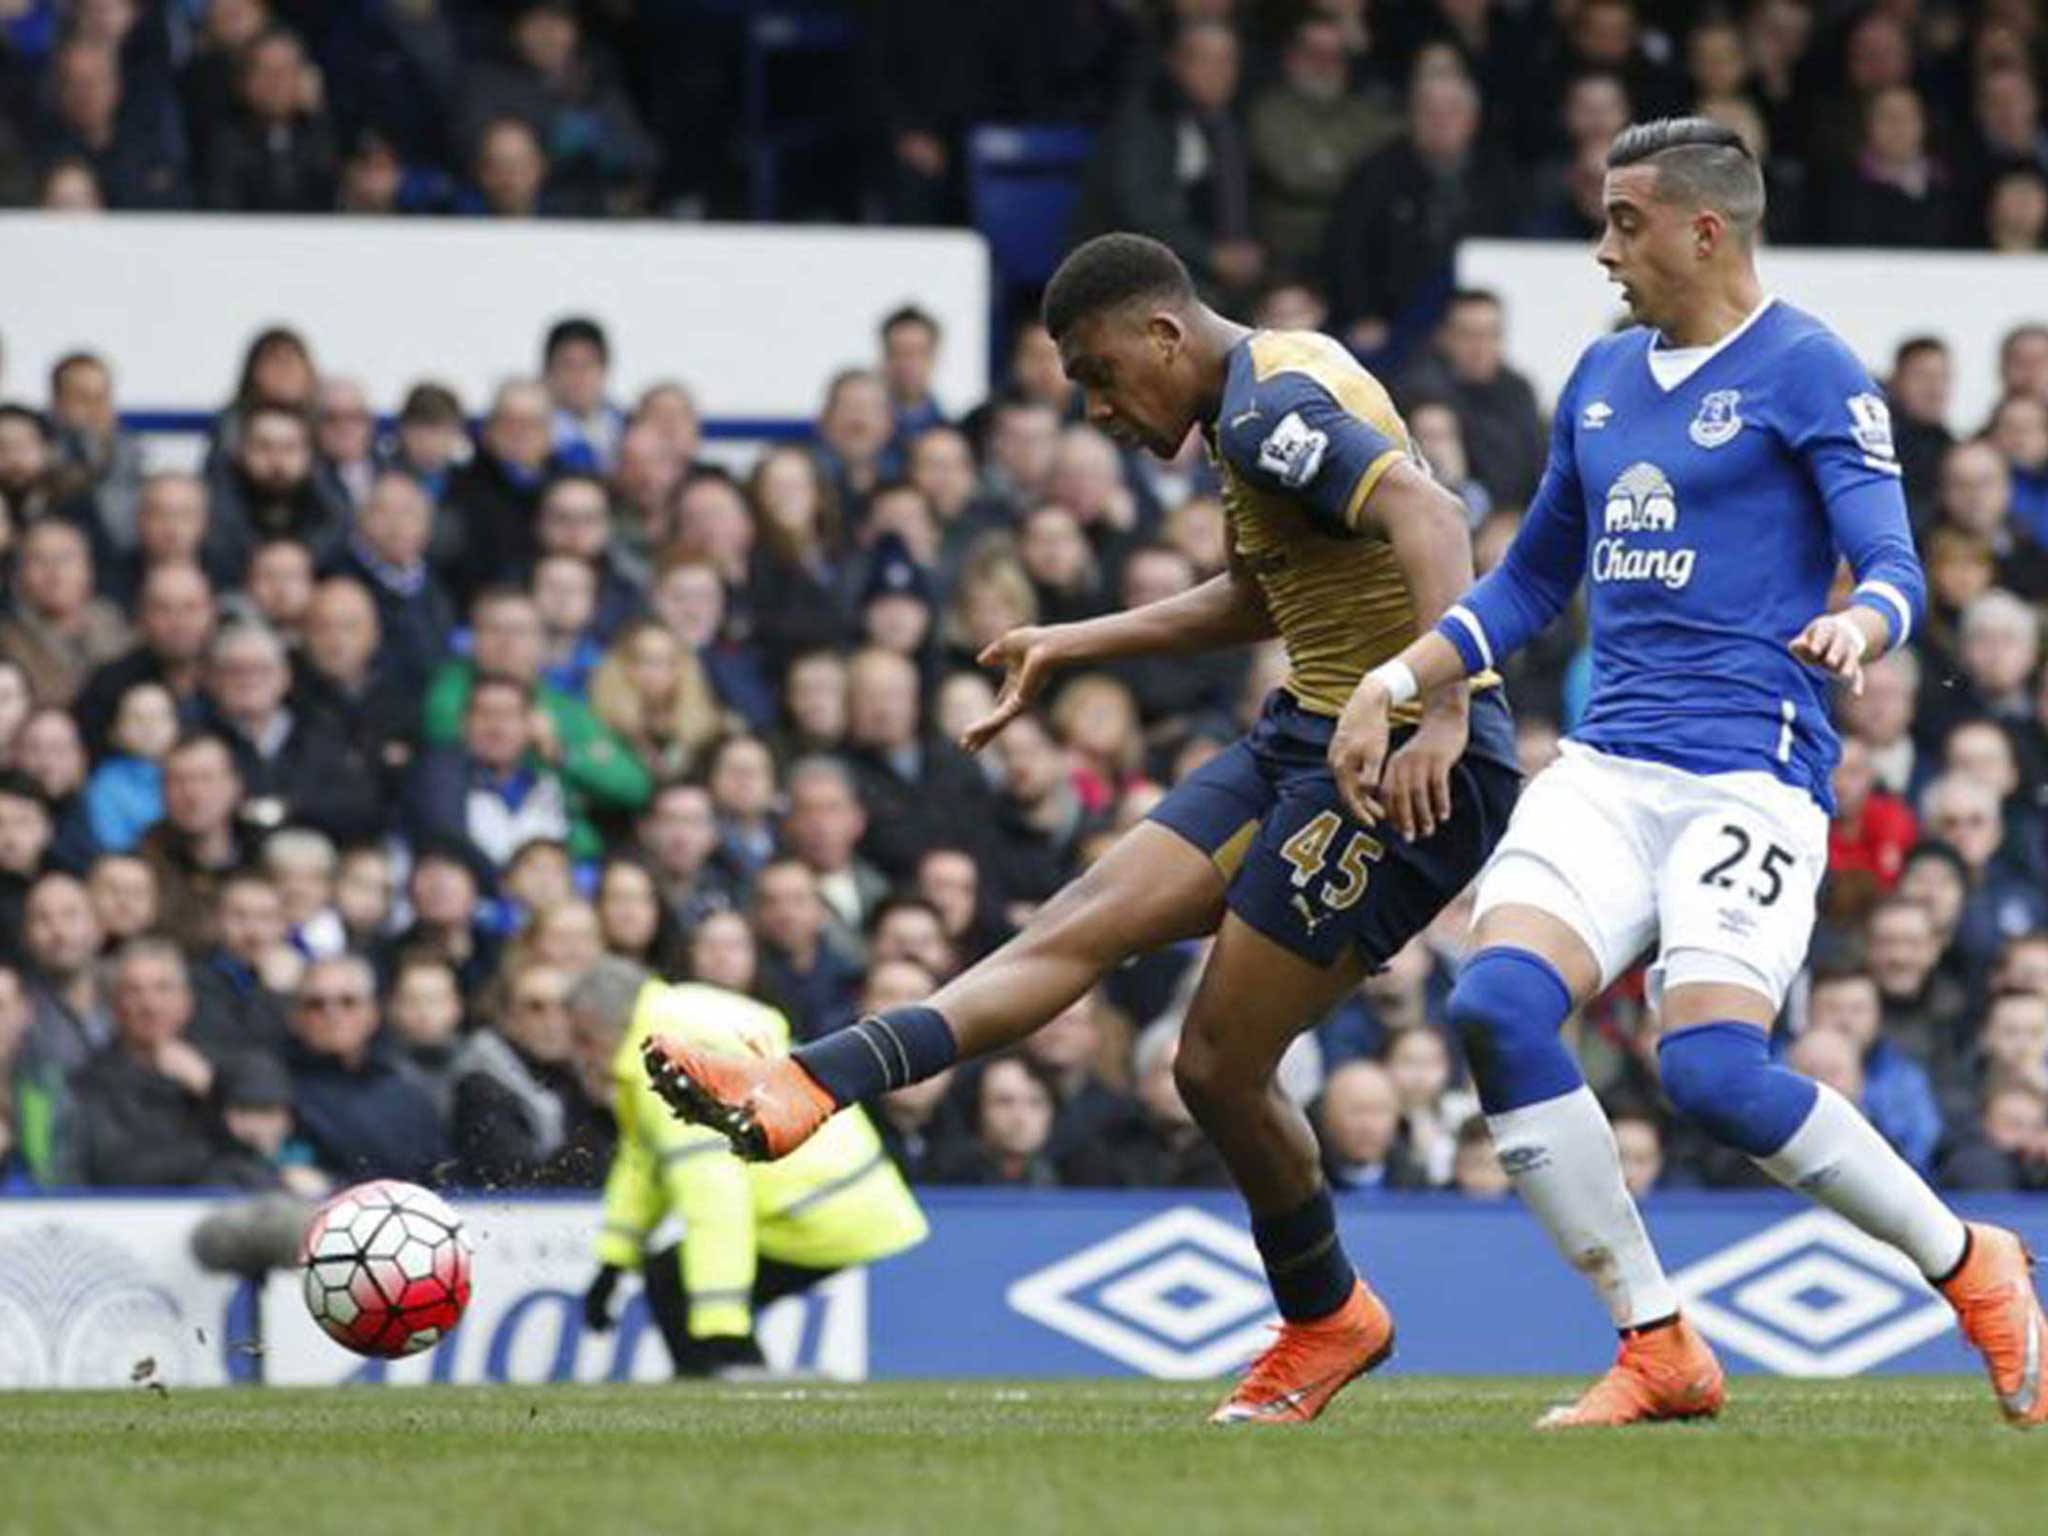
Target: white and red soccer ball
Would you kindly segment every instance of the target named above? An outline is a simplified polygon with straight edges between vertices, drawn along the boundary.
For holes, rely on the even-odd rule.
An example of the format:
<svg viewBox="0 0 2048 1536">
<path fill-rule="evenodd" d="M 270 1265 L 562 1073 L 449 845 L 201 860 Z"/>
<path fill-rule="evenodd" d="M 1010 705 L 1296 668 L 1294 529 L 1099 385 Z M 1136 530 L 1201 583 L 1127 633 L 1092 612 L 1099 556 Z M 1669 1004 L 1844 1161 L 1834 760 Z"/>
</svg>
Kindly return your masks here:
<svg viewBox="0 0 2048 1536">
<path fill-rule="evenodd" d="M 314 1320 L 338 1343 L 361 1355 L 397 1359 L 430 1348 L 459 1322 L 470 1295 L 472 1252 L 459 1217 L 439 1196 L 419 1186 L 396 1180 L 376 1180 L 351 1187 L 330 1198 L 308 1225 L 300 1247 L 304 1299 Z"/>
</svg>

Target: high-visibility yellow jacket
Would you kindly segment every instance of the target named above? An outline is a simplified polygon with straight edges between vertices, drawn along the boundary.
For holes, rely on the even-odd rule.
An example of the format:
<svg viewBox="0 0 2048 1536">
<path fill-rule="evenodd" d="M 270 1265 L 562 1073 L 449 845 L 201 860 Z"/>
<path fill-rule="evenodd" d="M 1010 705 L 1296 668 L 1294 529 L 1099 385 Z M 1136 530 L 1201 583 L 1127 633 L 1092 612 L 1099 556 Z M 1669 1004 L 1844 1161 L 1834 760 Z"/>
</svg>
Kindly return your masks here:
<svg viewBox="0 0 2048 1536">
<path fill-rule="evenodd" d="M 683 1221 L 682 1275 L 692 1337 L 744 1336 L 752 1327 L 751 1293 L 759 1255 L 810 1268 L 832 1269 L 878 1261 L 917 1244 L 930 1230 L 920 1208 L 859 1106 L 841 1111 L 795 1153 L 773 1163 L 746 1163 L 733 1154 L 719 1133 L 678 1120 L 648 1084 L 640 1044 L 651 1032 L 672 1035 L 706 1049 L 781 1054 L 788 1050 L 789 1026 L 781 1012 L 735 993 L 705 985 L 650 982 L 636 1000 L 633 1018 L 613 1062 L 619 1146 L 605 1186 L 603 1226 L 596 1246 L 599 1262 L 634 1269 L 641 1263 L 647 1236 L 671 1211 Z"/>
</svg>

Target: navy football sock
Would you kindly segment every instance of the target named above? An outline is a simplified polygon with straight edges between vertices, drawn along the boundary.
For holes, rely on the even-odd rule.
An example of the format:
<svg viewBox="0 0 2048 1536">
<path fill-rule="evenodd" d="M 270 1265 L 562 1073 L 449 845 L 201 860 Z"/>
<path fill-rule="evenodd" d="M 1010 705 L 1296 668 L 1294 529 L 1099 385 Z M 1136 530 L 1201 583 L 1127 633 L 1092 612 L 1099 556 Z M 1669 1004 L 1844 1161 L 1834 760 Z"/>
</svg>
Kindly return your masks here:
<svg viewBox="0 0 2048 1536">
<path fill-rule="evenodd" d="M 853 1025 L 829 1034 L 793 1052 L 793 1059 L 843 1107 L 933 1076 L 953 1064 L 957 1056 L 957 1042 L 942 1015 L 929 1007 L 909 1005 L 862 1018 Z"/>
<path fill-rule="evenodd" d="M 1322 1187 L 1303 1204 L 1278 1215 L 1252 1218 L 1253 1238 L 1261 1256 L 1280 1313 L 1290 1322 L 1305 1322 L 1331 1315 L 1347 1302 L 1356 1283 L 1356 1274 L 1339 1240 L 1331 1197 L 1327 1187 Z"/>
</svg>

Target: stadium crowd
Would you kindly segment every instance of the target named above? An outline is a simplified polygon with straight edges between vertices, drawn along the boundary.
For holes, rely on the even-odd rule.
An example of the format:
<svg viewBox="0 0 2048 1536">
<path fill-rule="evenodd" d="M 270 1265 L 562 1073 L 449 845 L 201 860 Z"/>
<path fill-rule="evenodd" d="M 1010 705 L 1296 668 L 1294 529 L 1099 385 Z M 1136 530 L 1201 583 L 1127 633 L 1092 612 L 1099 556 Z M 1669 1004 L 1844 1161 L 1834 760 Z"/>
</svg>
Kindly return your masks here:
<svg viewBox="0 0 2048 1536">
<path fill-rule="evenodd" d="M 929 992 L 984 952 L 1252 717 L 1285 666 L 1272 651 L 1130 664 L 1066 680 L 977 761 L 950 744 L 993 698 L 977 652 L 1013 625 L 1062 622 L 1179 592 L 1223 569 L 1227 523 L 1198 450 L 1167 463 L 1124 452 L 1080 420 L 1048 336 L 1022 324 L 988 401 L 934 399 L 940 326 L 913 306 L 879 319 L 875 357 L 824 382 L 815 429 L 742 465 L 708 452 L 685 384 L 614 399 L 604 330 L 580 318 L 506 343 L 502 365 L 535 369 L 472 401 L 429 379 L 388 401 L 318 367 L 317 340 L 280 327 L 253 338 L 194 474 L 157 468 L 122 424 L 114 369 L 82 351 L 39 380 L 1 375 L 0 479 L 0 1133 L 6 1184 L 322 1186 L 376 1172 L 456 1185 L 594 1185 L 610 1140 L 599 1065 L 580 1059 L 561 1000 L 571 980 L 606 950 L 774 1001 L 803 1039 Z M 1337 333 L 1388 375 L 1423 454 L 1466 505 L 1482 570 L 1498 559 L 1543 468 L 1547 429 L 1493 296 L 1449 288 L 1449 255 L 1470 234 L 1587 235 L 1598 221 L 1599 153 L 1629 117 L 1694 108 L 1735 123 L 1769 166 L 1775 240 L 2040 249 L 2048 219 L 2040 15 L 2030 3 L 1675 4 L 1176 0 L 875 0 L 810 95 L 852 128 L 820 137 L 784 212 L 927 221 L 964 217 L 964 137 L 975 120 L 1076 121 L 1096 128 L 1075 225 L 1158 234 L 1238 313 Z M 2048 1188 L 2048 687 L 2039 652 L 2048 581 L 2048 325 L 2026 325 L 1986 359 L 1917 337 L 1880 364 L 1931 592 L 1929 623 L 1841 709 L 1845 740 L 1821 929 L 1779 1045 L 1852 1098 L 1919 1168 L 1954 1188 Z M 537 0 L 0 0 L 0 200 L 50 206 L 577 216 L 734 211 L 733 5 Z M 1171 1066 L 1197 951 L 1142 959 L 1011 1055 L 873 1105 L 892 1150 L 916 1179 L 965 1183 L 1204 1185 L 1225 1175 L 1175 1095 Z M 1507 1191 L 1442 1015 L 1463 932 L 1461 904 L 1301 1042 L 1283 1076 L 1312 1111 L 1337 1186 Z M 1638 1188 L 1754 1181 L 1666 1116 L 1657 1091 L 1639 972 L 1573 1026 Z M 1529 772 L 1547 762 L 1587 691 L 1583 635 L 1563 626 L 1521 656 L 1509 680 Z M 2000 401 L 1987 423 L 1952 420 L 1955 369 L 1997 369 Z"/>
<path fill-rule="evenodd" d="M 1119 449 L 1080 420 L 1044 331 L 1027 325 L 994 398 L 963 411 L 931 394 L 940 328 L 909 308 L 881 320 L 874 361 L 831 378 L 810 441 L 770 444 L 741 478 L 705 459 L 690 391 L 672 382 L 615 402 L 602 329 L 566 318 L 467 430 L 464 401 L 422 380 L 382 432 L 360 386 L 322 373 L 309 340 L 282 328 L 255 337 L 196 474 L 143 468 L 104 359 L 65 357 L 35 404 L 0 405 L 0 947 L 6 1177 L 15 1183 L 321 1185 L 379 1172 L 456 1185 L 592 1184 L 605 1168 L 604 1064 L 578 1058 L 563 991 L 603 951 L 774 1001 L 803 1039 L 922 996 L 982 953 L 1247 722 L 1285 667 L 1272 650 L 1130 664 L 1066 680 L 976 761 L 951 743 L 993 699 L 978 649 L 1015 625 L 1060 622 L 1177 593 L 1223 568 L 1226 519 L 1199 451 L 1168 464 Z M 1951 357 L 1934 337 L 1902 346 L 1887 376 L 1932 598 L 1923 632 L 1841 707 L 1846 739 L 1821 933 L 1780 1039 L 1794 1062 L 1849 1094 L 1919 1167 L 1959 1188 L 2048 1187 L 2048 688 L 2038 654 L 2048 546 L 2048 325 L 2004 339 L 2000 404 L 1982 430 L 1950 428 Z M 1012 1055 L 872 1106 L 914 1178 L 965 1183 L 1207 1185 L 1224 1174 L 1175 1094 L 1171 1065 L 1197 957 L 1192 946 L 1134 963 Z M 1465 922 L 1461 903 L 1300 1043 L 1283 1078 L 1312 1109 L 1338 1186 L 1505 1191 L 1442 1013 Z M 1536 475 L 1545 433 L 1532 388 L 1507 362 L 1502 306 L 1476 291 L 1456 295 L 1427 359 L 1394 382 L 1425 455 L 1468 506 L 1481 568 L 1499 557 Z M 1577 1039 L 1643 1188 L 1754 1179 L 1667 1120 L 1659 1104 L 1638 974 L 1587 1009 Z M 1509 674 L 1527 770 L 1545 764 L 1586 691 L 1582 636 L 1561 625 Z"/>
</svg>

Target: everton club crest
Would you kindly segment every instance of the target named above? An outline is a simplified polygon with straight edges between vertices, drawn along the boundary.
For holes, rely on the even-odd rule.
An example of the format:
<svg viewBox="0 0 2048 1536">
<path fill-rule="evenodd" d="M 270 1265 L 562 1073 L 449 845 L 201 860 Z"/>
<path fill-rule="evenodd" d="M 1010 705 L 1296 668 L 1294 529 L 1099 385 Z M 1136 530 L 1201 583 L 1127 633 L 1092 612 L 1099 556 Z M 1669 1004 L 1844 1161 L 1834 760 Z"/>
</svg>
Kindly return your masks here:
<svg viewBox="0 0 2048 1536">
<path fill-rule="evenodd" d="M 1736 390 L 1716 390 L 1706 395 L 1689 427 L 1690 439 L 1702 449 L 1713 449 L 1728 443 L 1738 434 L 1743 424 L 1738 412 L 1740 392 Z"/>
</svg>

